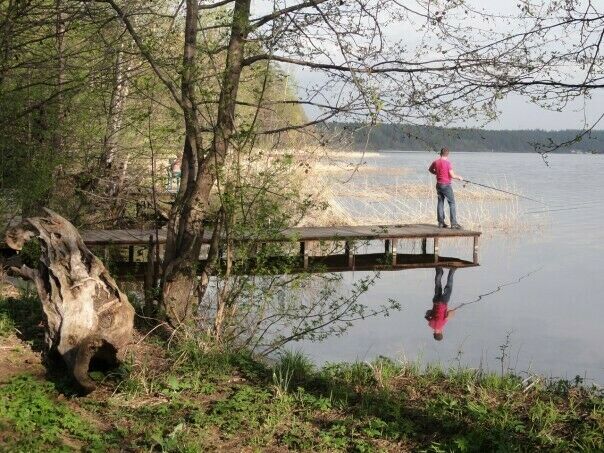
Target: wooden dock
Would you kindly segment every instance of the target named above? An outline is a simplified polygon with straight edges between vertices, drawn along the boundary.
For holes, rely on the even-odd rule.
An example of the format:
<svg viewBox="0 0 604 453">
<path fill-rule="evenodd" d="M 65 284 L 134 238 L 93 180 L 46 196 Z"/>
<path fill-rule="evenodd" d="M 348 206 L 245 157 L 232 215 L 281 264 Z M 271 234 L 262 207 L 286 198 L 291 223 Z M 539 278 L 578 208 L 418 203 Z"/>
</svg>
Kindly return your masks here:
<svg viewBox="0 0 604 453">
<path fill-rule="evenodd" d="M 478 242 L 481 232 L 461 229 L 445 229 L 425 224 L 402 225 L 319 227 L 301 227 L 286 229 L 280 235 L 253 239 L 240 238 L 234 242 L 254 242 L 261 245 L 268 243 L 299 243 L 299 267 L 293 271 L 312 271 L 316 269 L 331 272 L 340 272 L 354 270 L 393 270 L 441 266 L 452 267 L 468 267 L 478 265 Z M 144 263 L 135 262 L 135 247 L 148 247 L 151 243 L 163 248 L 166 241 L 166 230 L 94 230 L 81 232 L 86 244 L 96 250 L 101 249 L 106 256 L 109 247 L 128 247 L 128 258 L 119 267 L 133 276 L 144 272 Z M 452 257 L 440 256 L 440 244 L 442 240 L 452 238 L 472 238 L 472 259 L 468 260 Z M 343 253 L 332 253 L 321 256 L 312 253 L 316 243 L 343 242 Z M 400 240 L 414 240 L 420 240 L 421 253 L 416 254 L 402 253 L 397 251 Z M 382 241 L 384 253 L 358 253 L 358 242 Z M 208 233 L 203 239 L 204 243 L 209 244 L 211 238 Z M 247 267 L 253 272 L 253 262 Z M 428 244 L 431 249 L 428 254 Z"/>
<path fill-rule="evenodd" d="M 481 232 L 462 229 L 445 229 L 426 224 L 408 224 L 402 225 L 317 227 L 300 227 L 287 229 L 275 236 L 247 238 L 238 238 L 235 242 L 235 247 L 242 243 L 253 243 L 260 248 L 269 243 L 283 243 L 283 249 L 289 248 L 290 257 L 295 257 L 297 265 L 293 267 L 288 266 L 291 272 L 341 272 L 355 270 L 394 270 L 442 266 L 447 267 L 469 267 L 478 265 L 478 243 Z M 149 271 L 148 252 L 155 256 L 158 252 L 161 257 L 167 234 L 167 230 L 126 230 L 90 230 L 81 232 L 84 242 L 99 256 L 112 260 L 119 274 L 125 275 L 140 276 Z M 455 238 L 467 238 L 472 240 L 471 259 L 440 256 L 441 241 Z M 403 240 L 417 240 L 420 253 L 404 253 L 399 243 Z M 254 257 L 250 258 L 240 269 L 254 273 Z M 373 250 L 361 254 L 359 244 L 373 244 Z M 325 253 L 320 246 L 331 243 L 340 245 Z M 208 232 L 203 239 L 203 243 L 210 244 L 211 237 Z M 2 251 L 7 253 L 6 244 L 0 244 Z M 376 241 L 381 243 L 375 254 Z M 205 261 L 201 255 L 200 262 Z M 295 251 L 292 255 L 292 244 Z"/>
<path fill-rule="evenodd" d="M 406 224 L 404 225 L 352 226 L 318 227 L 299 227 L 283 230 L 280 236 L 261 238 L 254 238 L 258 242 L 282 242 L 297 241 L 301 242 L 318 241 L 346 241 L 369 240 L 418 239 L 430 239 L 461 237 L 467 237 L 478 238 L 482 232 L 461 229 L 439 228 L 433 225 L 425 224 Z M 126 246 L 133 245 L 147 245 L 150 236 L 155 237 L 156 230 L 89 230 L 81 232 L 86 245 L 97 246 L 120 245 Z M 167 231 L 161 229 L 157 231 L 160 244 L 165 244 Z M 208 232 L 202 241 L 209 244 L 211 237 Z"/>
</svg>

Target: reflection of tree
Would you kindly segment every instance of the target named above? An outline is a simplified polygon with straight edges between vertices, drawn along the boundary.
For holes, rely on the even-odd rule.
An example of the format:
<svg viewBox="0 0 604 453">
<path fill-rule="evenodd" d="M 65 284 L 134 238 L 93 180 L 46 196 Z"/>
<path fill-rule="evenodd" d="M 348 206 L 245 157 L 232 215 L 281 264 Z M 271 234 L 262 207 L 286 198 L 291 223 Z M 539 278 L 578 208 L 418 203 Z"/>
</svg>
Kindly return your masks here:
<svg viewBox="0 0 604 453">
<path fill-rule="evenodd" d="M 379 277 L 378 273 L 357 279 L 344 289 L 342 274 L 327 274 L 307 276 L 231 276 L 228 281 L 212 280 L 200 307 L 202 327 L 211 331 L 215 324 L 217 298 L 221 297 L 221 290 L 226 284 L 229 288 L 231 296 L 241 301 L 236 304 L 226 304 L 231 313 L 222 320 L 222 340 L 232 344 L 251 349 L 262 355 L 268 355 L 289 342 L 303 340 L 319 341 L 329 336 L 343 334 L 355 321 L 378 315 L 388 315 L 389 311 L 400 308 L 398 303 L 390 299 L 386 305 L 370 308 L 361 302 L 360 298 Z"/>
</svg>

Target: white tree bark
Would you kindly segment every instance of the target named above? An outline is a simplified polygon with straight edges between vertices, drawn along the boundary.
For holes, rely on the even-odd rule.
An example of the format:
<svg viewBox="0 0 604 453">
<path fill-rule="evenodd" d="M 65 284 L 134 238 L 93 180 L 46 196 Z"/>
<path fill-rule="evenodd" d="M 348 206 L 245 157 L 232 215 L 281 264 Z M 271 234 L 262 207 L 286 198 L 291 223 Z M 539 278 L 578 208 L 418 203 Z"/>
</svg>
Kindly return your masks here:
<svg viewBox="0 0 604 453">
<path fill-rule="evenodd" d="M 118 134 L 122 126 L 124 105 L 129 91 L 127 75 L 130 69 L 130 63 L 124 60 L 124 52 L 123 50 L 124 44 L 122 44 L 116 55 L 114 70 L 114 82 L 107 119 L 105 138 L 104 137 L 103 162 L 106 170 L 110 170 L 113 166 L 118 147 Z"/>
</svg>

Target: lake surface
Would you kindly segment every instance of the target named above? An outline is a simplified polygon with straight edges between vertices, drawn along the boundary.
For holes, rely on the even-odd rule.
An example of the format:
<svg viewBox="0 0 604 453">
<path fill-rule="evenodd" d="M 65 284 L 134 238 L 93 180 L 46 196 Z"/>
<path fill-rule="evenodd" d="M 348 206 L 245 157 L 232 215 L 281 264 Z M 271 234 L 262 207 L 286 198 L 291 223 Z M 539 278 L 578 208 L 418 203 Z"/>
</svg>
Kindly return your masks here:
<svg viewBox="0 0 604 453">
<path fill-rule="evenodd" d="M 328 361 L 365 361 L 384 355 L 395 359 L 418 360 L 423 364 L 440 363 L 443 367 L 462 365 L 500 370 L 501 345 L 508 343 L 506 366 L 519 373 L 533 372 L 550 377 L 573 378 L 577 375 L 604 385 L 603 296 L 604 271 L 601 262 L 604 250 L 604 208 L 602 204 L 601 180 L 604 174 L 604 155 L 552 155 L 547 167 L 538 154 L 451 153 L 455 171 L 469 179 L 491 183 L 504 180 L 525 195 L 545 201 L 549 208 L 527 200 L 518 200 L 523 220 L 534 220 L 536 227 L 509 234 L 482 232 L 479 267 L 456 270 L 452 294 L 448 306 L 452 308 L 491 292 L 479 301 L 461 307 L 445 326 L 442 341 L 435 341 L 424 315 L 433 305 L 435 269 L 425 269 L 383 272 L 378 282 L 362 298 L 369 305 L 379 305 L 392 298 L 401 302 L 402 309 L 383 317 L 356 322 L 343 336 L 330 338 L 322 342 L 294 344 L 319 364 Z M 411 169 L 404 177 L 414 181 L 427 179 L 426 169 L 435 156 L 431 153 L 384 152 L 364 159 L 368 165 Z M 452 244 L 452 250 L 447 249 L 447 240 L 440 255 L 470 253 L 470 245 Z M 344 274 L 347 283 L 365 274 L 358 272 Z M 463 216 L 464 204 L 458 200 L 458 212 Z M 443 282 L 445 286 L 447 272 L 445 268 Z M 456 184 L 456 192 L 464 189 Z"/>
</svg>

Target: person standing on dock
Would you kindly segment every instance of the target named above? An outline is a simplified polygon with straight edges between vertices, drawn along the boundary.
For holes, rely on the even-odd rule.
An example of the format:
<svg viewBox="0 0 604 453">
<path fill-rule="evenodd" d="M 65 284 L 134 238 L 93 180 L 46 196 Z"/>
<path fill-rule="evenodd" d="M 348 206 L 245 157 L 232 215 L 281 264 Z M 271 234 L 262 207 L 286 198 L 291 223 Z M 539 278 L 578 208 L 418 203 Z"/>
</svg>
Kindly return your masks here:
<svg viewBox="0 0 604 453">
<path fill-rule="evenodd" d="M 433 329 L 433 336 L 435 340 L 440 341 L 443 339 L 443 334 L 444 326 L 455 313 L 455 309 L 448 310 L 448 304 L 452 293 L 453 285 L 453 278 L 456 268 L 450 268 L 448 273 L 446 285 L 443 292 L 442 284 L 443 268 L 437 266 L 435 276 L 435 286 L 432 309 L 426 312 L 425 318 L 428 322 L 429 327 Z"/>
<path fill-rule="evenodd" d="M 462 228 L 457 221 L 456 216 L 456 207 L 452 185 L 451 186 L 452 179 L 463 181 L 462 177 L 454 173 L 451 163 L 448 158 L 449 154 L 449 149 L 445 147 L 440 150 L 440 158 L 431 163 L 429 168 L 429 172 L 435 175 L 437 180 L 436 188 L 438 197 L 437 212 L 437 219 L 439 228 L 447 228 L 448 226 L 445 222 L 444 203 L 445 197 L 449 204 L 451 228 L 458 229 Z"/>
</svg>

